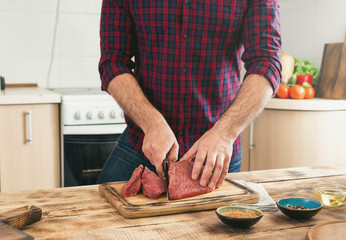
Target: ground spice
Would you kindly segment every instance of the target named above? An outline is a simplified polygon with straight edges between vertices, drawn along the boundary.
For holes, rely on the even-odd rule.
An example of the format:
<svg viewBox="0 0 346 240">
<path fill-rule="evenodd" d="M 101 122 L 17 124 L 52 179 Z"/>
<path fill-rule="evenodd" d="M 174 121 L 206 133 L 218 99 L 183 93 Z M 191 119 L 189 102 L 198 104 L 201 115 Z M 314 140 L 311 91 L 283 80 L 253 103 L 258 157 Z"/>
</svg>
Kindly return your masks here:
<svg viewBox="0 0 346 240">
<path fill-rule="evenodd" d="M 234 211 L 236 212 L 231 212 L 225 215 L 226 217 L 237 218 L 253 218 L 257 216 L 255 212 L 248 212 Z"/>
</svg>

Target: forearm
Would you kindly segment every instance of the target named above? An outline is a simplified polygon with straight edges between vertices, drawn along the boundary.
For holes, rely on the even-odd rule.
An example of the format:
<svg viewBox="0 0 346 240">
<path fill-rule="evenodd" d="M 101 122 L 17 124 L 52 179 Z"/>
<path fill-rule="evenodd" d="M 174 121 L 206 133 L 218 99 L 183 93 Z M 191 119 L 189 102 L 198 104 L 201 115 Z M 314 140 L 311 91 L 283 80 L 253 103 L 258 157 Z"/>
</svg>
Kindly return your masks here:
<svg viewBox="0 0 346 240">
<path fill-rule="evenodd" d="M 123 110 L 125 114 L 129 116 L 141 129 L 145 132 L 149 131 L 149 129 L 158 124 L 165 124 L 166 122 L 164 118 L 160 112 L 152 106 L 144 94 L 133 75 L 126 73 L 117 76 L 111 81 L 108 87 L 108 91 L 116 100 Z"/>
<path fill-rule="evenodd" d="M 219 131 L 227 134 L 229 138 L 235 140 L 238 135 L 255 119 L 262 110 L 273 94 L 273 89 L 271 85 L 268 80 L 264 77 L 260 75 L 255 74 L 251 74 L 246 78 L 241 86 L 239 91 L 233 103 L 216 123 L 213 128 L 215 128 Z"/>
</svg>

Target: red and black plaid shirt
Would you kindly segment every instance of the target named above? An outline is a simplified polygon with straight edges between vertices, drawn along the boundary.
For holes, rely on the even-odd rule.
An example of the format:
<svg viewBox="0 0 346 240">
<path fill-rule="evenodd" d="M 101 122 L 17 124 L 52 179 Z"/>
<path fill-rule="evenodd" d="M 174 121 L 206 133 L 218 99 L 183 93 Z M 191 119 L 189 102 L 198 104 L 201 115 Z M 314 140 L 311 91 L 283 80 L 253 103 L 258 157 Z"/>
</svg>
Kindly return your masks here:
<svg viewBox="0 0 346 240">
<path fill-rule="evenodd" d="M 240 87 L 240 60 L 244 61 L 247 72 L 245 77 L 249 74 L 259 74 L 266 77 L 276 92 L 281 79 L 281 66 L 279 54 L 281 46 L 281 40 L 279 32 L 279 7 L 276 0 L 126 0 L 103 0 L 100 34 L 101 38 L 101 56 L 99 67 L 103 90 L 107 90 L 109 82 L 118 75 L 124 73 L 133 74 L 150 102 L 161 112 L 176 135 L 180 148 L 181 157 L 203 133 L 210 129 L 232 103 Z M 126 117 L 129 130 L 130 141 L 136 151 L 141 152 L 143 137 L 143 132 L 132 120 Z M 240 137 L 234 142 L 233 155 L 237 154 L 240 150 Z M 135 55 L 135 64 L 130 60 Z"/>
</svg>

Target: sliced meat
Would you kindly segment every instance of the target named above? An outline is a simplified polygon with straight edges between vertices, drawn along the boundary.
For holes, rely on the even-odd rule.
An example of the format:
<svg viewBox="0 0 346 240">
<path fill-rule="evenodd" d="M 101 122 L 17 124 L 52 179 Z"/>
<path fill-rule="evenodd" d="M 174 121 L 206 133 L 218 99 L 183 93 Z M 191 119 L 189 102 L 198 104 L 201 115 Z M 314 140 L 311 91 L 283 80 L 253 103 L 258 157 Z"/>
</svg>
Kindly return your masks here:
<svg viewBox="0 0 346 240">
<path fill-rule="evenodd" d="M 142 175 L 142 190 L 143 194 L 150 198 L 155 199 L 165 192 L 166 192 L 165 181 L 155 173 L 148 168 L 146 166 L 145 168 Z"/>
<path fill-rule="evenodd" d="M 169 180 L 169 184 L 168 191 L 170 200 L 174 200 L 198 195 L 210 192 L 213 190 L 207 186 L 204 187 L 199 184 L 200 179 L 196 180 L 192 180 L 191 176 L 194 162 L 190 161 L 186 160 L 187 161 L 180 161 L 175 163 L 171 163 L 169 169 L 168 176 Z"/>
<path fill-rule="evenodd" d="M 143 171 L 143 165 L 141 165 L 135 169 L 129 181 L 122 187 L 121 194 L 124 198 L 129 197 L 135 196 L 140 191 L 141 187 L 141 178 Z"/>
</svg>

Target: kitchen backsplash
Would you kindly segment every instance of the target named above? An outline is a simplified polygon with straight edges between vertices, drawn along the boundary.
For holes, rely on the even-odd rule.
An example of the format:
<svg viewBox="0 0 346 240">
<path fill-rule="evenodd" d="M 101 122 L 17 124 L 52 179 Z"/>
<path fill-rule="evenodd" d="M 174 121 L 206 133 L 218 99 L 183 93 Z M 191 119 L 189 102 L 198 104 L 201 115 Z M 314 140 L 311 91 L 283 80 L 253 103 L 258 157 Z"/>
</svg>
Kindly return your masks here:
<svg viewBox="0 0 346 240">
<path fill-rule="evenodd" d="M 99 25 L 102 0 L 0 0 L 0 75 L 5 77 L 7 83 L 37 83 L 41 87 L 55 88 L 60 87 L 100 87 L 100 82 L 97 67 L 99 56 Z M 281 7 L 281 31 L 284 50 L 300 59 L 309 60 L 319 68 L 322 56 L 324 43 L 337 42 L 343 42 L 346 31 L 346 16 L 344 12 L 346 5 L 346 0 L 278 0 Z"/>
</svg>

